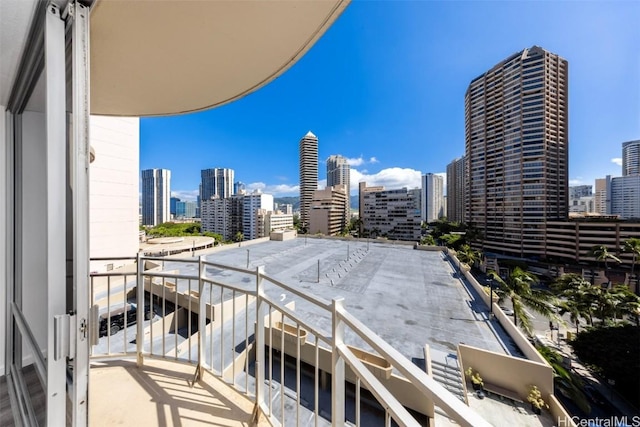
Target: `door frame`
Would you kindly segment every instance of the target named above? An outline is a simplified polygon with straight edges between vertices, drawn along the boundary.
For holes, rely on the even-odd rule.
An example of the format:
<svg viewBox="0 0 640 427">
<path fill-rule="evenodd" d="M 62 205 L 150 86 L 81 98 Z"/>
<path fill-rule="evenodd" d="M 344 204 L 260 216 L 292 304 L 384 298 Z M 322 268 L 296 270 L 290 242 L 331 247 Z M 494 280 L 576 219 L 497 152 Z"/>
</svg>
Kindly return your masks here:
<svg viewBox="0 0 640 427">
<path fill-rule="evenodd" d="M 23 344 L 30 348 L 40 383 L 45 393 L 47 425 L 63 425 L 86 426 L 88 422 L 88 394 L 89 342 L 88 331 L 89 233 L 89 7 L 75 2 L 41 2 L 37 3 L 7 107 L 6 118 L 6 169 L 7 225 L 6 254 L 7 268 L 5 358 L 7 381 L 14 419 L 18 425 L 37 425 L 37 415 L 30 400 L 22 369 L 24 363 Z M 43 245 L 45 249 L 45 259 L 23 259 L 23 193 L 23 153 L 22 116 L 40 78 L 45 80 L 45 139 L 44 144 L 45 170 L 45 210 Z M 43 263 L 47 278 L 46 289 L 46 347 L 40 348 L 23 313 L 23 285 L 22 270 L 26 261 Z M 67 80 L 66 67 L 71 65 L 71 78 Z M 72 218 L 67 226 L 67 216 Z M 69 92 L 71 101 L 66 103 Z"/>
</svg>

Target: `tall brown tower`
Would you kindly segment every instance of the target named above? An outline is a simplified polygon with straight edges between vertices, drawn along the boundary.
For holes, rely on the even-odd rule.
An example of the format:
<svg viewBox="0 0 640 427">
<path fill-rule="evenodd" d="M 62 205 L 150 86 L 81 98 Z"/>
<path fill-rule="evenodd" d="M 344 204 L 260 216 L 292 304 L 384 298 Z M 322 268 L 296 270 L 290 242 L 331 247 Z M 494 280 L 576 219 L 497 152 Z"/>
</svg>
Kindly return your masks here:
<svg viewBox="0 0 640 427">
<path fill-rule="evenodd" d="M 466 164 L 465 179 L 467 190 L 465 220 L 484 232 L 484 250 L 524 257 L 537 256 L 544 253 L 546 221 L 566 219 L 568 210 L 568 64 L 566 60 L 539 47 L 535 46 L 512 55 L 472 81 L 465 95 Z"/>
</svg>

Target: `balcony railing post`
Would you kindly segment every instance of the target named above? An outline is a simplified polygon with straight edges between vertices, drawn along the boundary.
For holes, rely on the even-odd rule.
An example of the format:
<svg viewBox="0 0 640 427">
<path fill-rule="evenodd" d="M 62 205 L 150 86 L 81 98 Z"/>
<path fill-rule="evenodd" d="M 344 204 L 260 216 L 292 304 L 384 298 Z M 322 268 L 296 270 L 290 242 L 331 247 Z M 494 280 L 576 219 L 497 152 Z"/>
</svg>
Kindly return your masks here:
<svg viewBox="0 0 640 427">
<path fill-rule="evenodd" d="M 196 375 L 198 380 L 203 377 L 203 366 L 205 358 L 204 356 L 206 329 L 206 312 L 204 291 L 205 267 L 202 254 L 198 259 L 199 272 L 198 279 L 199 310 L 198 317 L 198 351 L 197 370 Z"/>
<path fill-rule="evenodd" d="M 136 300 L 138 313 L 137 314 L 142 321 L 143 317 L 145 308 L 144 299 L 144 290 L 143 273 L 144 269 L 142 256 L 140 252 L 137 255 L 136 272 L 137 270 L 136 279 Z M 137 366 L 142 368 L 143 364 L 143 351 L 144 331 L 143 327 L 145 322 L 138 321 L 136 325 L 137 332 L 136 335 L 136 344 Z M 152 308 L 152 301 L 151 306 Z"/>
<path fill-rule="evenodd" d="M 264 395 L 265 367 L 264 365 L 265 357 L 265 334 L 264 330 L 265 326 L 264 313 L 266 304 L 264 300 L 264 286 L 262 276 L 264 273 L 264 266 L 256 266 L 256 295 L 257 299 L 256 318 L 255 344 L 256 348 L 256 388 L 255 392 L 256 396 L 256 405 L 259 407 L 263 405 Z"/>
<path fill-rule="evenodd" d="M 332 414 L 331 418 L 333 427 L 344 426 L 345 418 L 345 367 L 344 360 L 340 355 L 338 349 L 344 342 L 344 337 L 345 325 L 338 313 L 344 306 L 344 298 L 340 298 L 332 300 L 332 336 L 333 340 L 332 351 L 332 405 Z"/>
</svg>

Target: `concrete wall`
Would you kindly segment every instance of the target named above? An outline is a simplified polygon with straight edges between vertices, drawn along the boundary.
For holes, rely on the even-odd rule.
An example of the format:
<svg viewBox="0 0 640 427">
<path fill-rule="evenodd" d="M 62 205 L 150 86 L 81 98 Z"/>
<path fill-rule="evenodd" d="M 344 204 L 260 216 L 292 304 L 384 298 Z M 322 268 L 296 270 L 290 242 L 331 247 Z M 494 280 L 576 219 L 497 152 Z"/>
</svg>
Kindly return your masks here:
<svg viewBox="0 0 640 427">
<path fill-rule="evenodd" d="M 428 245 L 424 245 L 414 244 L 414 249 L 419 250 L 433 252 L 442 251 L 447 249 L 445 247 Z"/>
<path fill-rule="evenodd" d="M 539 353 L 524 334 L 500 308 L 498 304 L 494 302 L 493 307 L 493 313 L 498 321 L 519 348 L 528 359 L 543 364 L 547 364 L 546 360 Z M 483 286 L 478 283 L 471 273 L 468 268 L 465 268 L 466 264 L 462 264 L 462 272 L 466 280 L 479 295 L 483 302 L 489 307 L 489 296 L 484 291 Z M 456 271 L 461 262 L 457 258 L 452 250 L 447 249 L 447 254 Z"/>
<path fill-rule="evenodd" d="M 536 385 L 541 392 L 545 401 L 549 404 L 549 396 L 553 394 L 553 369 L 548 365 L 524 359 L 518 358 L 469 346 L 459 343 L 460 364 L 463 373 L 470 367 L 475 371 L 479 372 L 485 384 L 489 383 L 516 392 L 525 402 L 531 386 Z"/>
<path fill-rule="evenodd" d="M 95 152 L 95 160 L 90 166 L 90 257 L 111 257 L 134 256 L 138 253 L 139 217 L 139 118 L 90 116 L 90 143 Z M 91 271 L 104 271 L 106 263 L 92 262 Z"/>
</svg>

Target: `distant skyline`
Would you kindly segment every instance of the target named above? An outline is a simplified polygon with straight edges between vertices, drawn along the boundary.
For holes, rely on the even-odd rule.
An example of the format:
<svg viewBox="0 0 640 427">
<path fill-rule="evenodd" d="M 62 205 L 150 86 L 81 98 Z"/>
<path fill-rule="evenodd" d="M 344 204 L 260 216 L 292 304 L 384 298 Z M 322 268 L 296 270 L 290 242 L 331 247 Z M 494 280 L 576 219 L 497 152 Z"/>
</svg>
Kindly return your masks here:
<svg viewBox="0 0 640 427">
<path fill-rule="evenodd" d="M 569 60 L 569 185 L 593 184 L 596 178 L 621 175 L 622 142 L 640 139 L 640 28 L 637 24 L 640 2 L 354 2 L 306 55 L 273 83 L 238 101 L 210 111 L 171 117 L 141 119 L 140 169 L 163 168 L 172 170 L 172 193 L 184 200 L 196 200 L 201 170 L 218 167 L 235 169 L 235 180 L 245 182 L 248 191 L 258 189 L 277 196 L 298 196 L 298 141 L 310 130 L 319 138 L 319 185 L 326 183 L 326 159 L 331 155 L 342 155 L 350 160 L 352 194 L 357 194 L 358 182 L 364 180 L 370 185 L 384 185 L 387 189 L 420 187 L 422 173 L 444 174 L 448 163 L 464 154 L 464 94 L 471 80 L 511 54 L 536 44 Z"/>
</svg>

